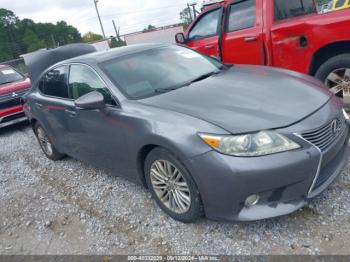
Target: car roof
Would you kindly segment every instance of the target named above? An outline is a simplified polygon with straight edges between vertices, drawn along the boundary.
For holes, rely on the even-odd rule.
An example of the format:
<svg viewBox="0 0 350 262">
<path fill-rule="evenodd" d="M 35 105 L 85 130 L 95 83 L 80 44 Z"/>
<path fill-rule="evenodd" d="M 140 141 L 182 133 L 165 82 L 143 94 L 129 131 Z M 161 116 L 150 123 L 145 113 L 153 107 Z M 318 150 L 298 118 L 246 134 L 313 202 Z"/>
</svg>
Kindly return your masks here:
<svg viewBox="0 0 350 262">
<path fill-rule="evenodd" d="M 171 46 L 168 44 L 136 44 L 134 45 L 126 46 L 115 48 L 114 48 L 104 51 L 95 52 L 83 55 L 62 61 L 57 64 L 62 64 L 78 62 L 97 63 L 95 64 L 107 61 L 111 59 L 123 56 L 140 52 L 156 48 Z"/>
</svg>

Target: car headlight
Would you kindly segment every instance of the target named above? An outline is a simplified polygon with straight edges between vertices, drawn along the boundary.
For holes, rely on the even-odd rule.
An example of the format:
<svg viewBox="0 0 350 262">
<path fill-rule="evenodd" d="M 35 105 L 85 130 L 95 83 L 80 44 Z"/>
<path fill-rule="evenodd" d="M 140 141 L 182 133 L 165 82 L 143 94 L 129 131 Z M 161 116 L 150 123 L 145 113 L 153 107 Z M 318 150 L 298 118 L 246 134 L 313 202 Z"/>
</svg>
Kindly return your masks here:
<svg viewBox="0 0 350 262">
<path fill-rule="evenodd" d="M 203 141 L 217 151 L 221 153 L 234 156 L 247 157 L 251 157 L 267 155 L 291 150 L 295 149 L 300 148 L 300 145 L 296 143 L 284 136 L 274 131 L 261 131 L 261 132 L 249 134 L 239 135 L 221 135 L 199 134 Z"/>
</svg>

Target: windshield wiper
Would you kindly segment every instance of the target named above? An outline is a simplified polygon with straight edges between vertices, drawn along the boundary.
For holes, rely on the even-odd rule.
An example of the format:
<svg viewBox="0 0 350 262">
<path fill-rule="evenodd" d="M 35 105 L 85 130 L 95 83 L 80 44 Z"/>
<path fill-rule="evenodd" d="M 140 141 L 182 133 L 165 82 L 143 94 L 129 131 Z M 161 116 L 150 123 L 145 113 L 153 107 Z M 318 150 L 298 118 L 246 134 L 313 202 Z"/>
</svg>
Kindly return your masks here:
<svg viewBox="0 0 350 262">
<path fill-rule="evenodd" d="M 187 85 L 189 85 L 195 82 L 198 82 L 205 79 L 210 77 L 214 75 L 216 75 L 220 73 L 220 71 L 215 71 L 205 74 L 202 75 L 194 79 L 187 83 Z"/>
<path fill-rule="evenodd" d="M 156 93 L 164 93 L 168 92 L 173 91 L 180 88 L 181 87 L 172 87 L 170 88 L 158 88 L 153 91 Z"/>
<path fill-rule="evenodd" d="M 164 93 L 176 90 L 186 86 L 188 86 L 195 82 L 197 82 L 205 79 L 209 77 L 217 74 L 221 72 L 219 71 L 215 71 L 205 74 L 202 75 L 190 81 L 180 85 L 174 87 L 166 88 L 159 88 L 154 90 L 155 93 Z"/>
<path fill-rule="evenodd" d="M 0 83 L 0 85 L 8 84 L 14 82 L 12 81 L 6 81 L 8 82 L 4 82 Z"/>
</svg>

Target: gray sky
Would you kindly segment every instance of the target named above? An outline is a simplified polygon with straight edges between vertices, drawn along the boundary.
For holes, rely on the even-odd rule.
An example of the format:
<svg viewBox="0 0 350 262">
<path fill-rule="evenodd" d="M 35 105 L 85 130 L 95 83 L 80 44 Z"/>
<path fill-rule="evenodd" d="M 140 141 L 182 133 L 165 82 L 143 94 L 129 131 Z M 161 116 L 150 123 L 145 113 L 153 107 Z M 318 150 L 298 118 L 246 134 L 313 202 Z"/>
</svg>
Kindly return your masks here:
<svg viewBox="0 0 350 262">
<path fill-rule="evenodd" d="M 159 26 L 168 25 L 179 22 L 179 14 L 182 9 L 186 7 L 187 2 L 196 2 L 188 0 L 99 0 L 99 9 L 102 20 L 107 36 L 111 35 L 115 35 L 111 20 L 115 19 L 117 23 L 117 27 L 121 26 L 121 34 L 143 30 L 148 24 Z M 82 34 L 90 31 L 101 33 L 100 27 L 98 22 L 93 0 L 1 0 L 1 8 L 5 8 L 11 10 L 22 19 L 29 18 L 37 22 L 50 22 L 54 23 L 60 20 L 65 20 L 67 23 L 77 27 Z"/>
</svg>

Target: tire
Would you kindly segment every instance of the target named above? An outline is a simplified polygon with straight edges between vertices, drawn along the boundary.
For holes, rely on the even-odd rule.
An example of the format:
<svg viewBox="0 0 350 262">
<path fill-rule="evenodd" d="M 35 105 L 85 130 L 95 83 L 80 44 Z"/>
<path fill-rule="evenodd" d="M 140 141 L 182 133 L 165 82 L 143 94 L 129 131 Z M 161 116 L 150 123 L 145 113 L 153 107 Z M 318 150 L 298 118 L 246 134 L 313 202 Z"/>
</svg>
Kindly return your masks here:
<svg viewBox="0 0 350 262">
<path fill-rule="evenodd" d="M 321 65 L 317 71 L 315 77 L 322 81 L 331 91 L 339 97 L 343 98 L 343 91 L 344 87 L 350 87 L 350 76 L 345 76 L 345 70 L 350 68 L 350 54 L 343 54 L 331 58 Z M 337 73 L 337 74 L 342 82 L 340 87 L 339 83 L 328 80 L 331 73 Z M 350 107 L 350 101 L 348 101 L 350 98 L 346 98 L 344 102 Z M 339 90 L 337 87 L 335 86 L 339 86 Z"/>
<path fill-rule="evenodd" d="M 36 136 L 40 146 L 42 150 L 46 156 L 48 158 L 51 160 L 56 161 L 61 159 L 65 157 L 65 155 L 57 151 L 57 150 L 51 141 L 52 140 L 48 137 L 47 133 L 43 127 L 37 122 L 34 126 L 34 132 Z"/>
<path fill-rule="evenodd" d="M 192 223 L 197 221 L 204 215 L 202 203 L 198 189 L 193 179 L 182 163 L 172 154 L 163 148 L 155 148 L 146 156 L 144 168 L 146 183 L 153 197 L 161 209 L 172 218 L 183 223 Z M 163 165 L 164 170 L 167 168 L 166 165 L 170 166 L 170 169 L 174 179 L 171 179 L 167 182 L 163 183 L 158 174 L 160 174 L 162 169 L 159 167 Z M 167 196 L 162 201 L 161 196 Z M 155 176 L 155 172 L 159 173 Z M 165 175 L 164 171 L 161 175 Z M 161 189 L 156 187 L 161 187 Z M 177 207 L 175 211 L 175 206 Z"/>
</svg>

